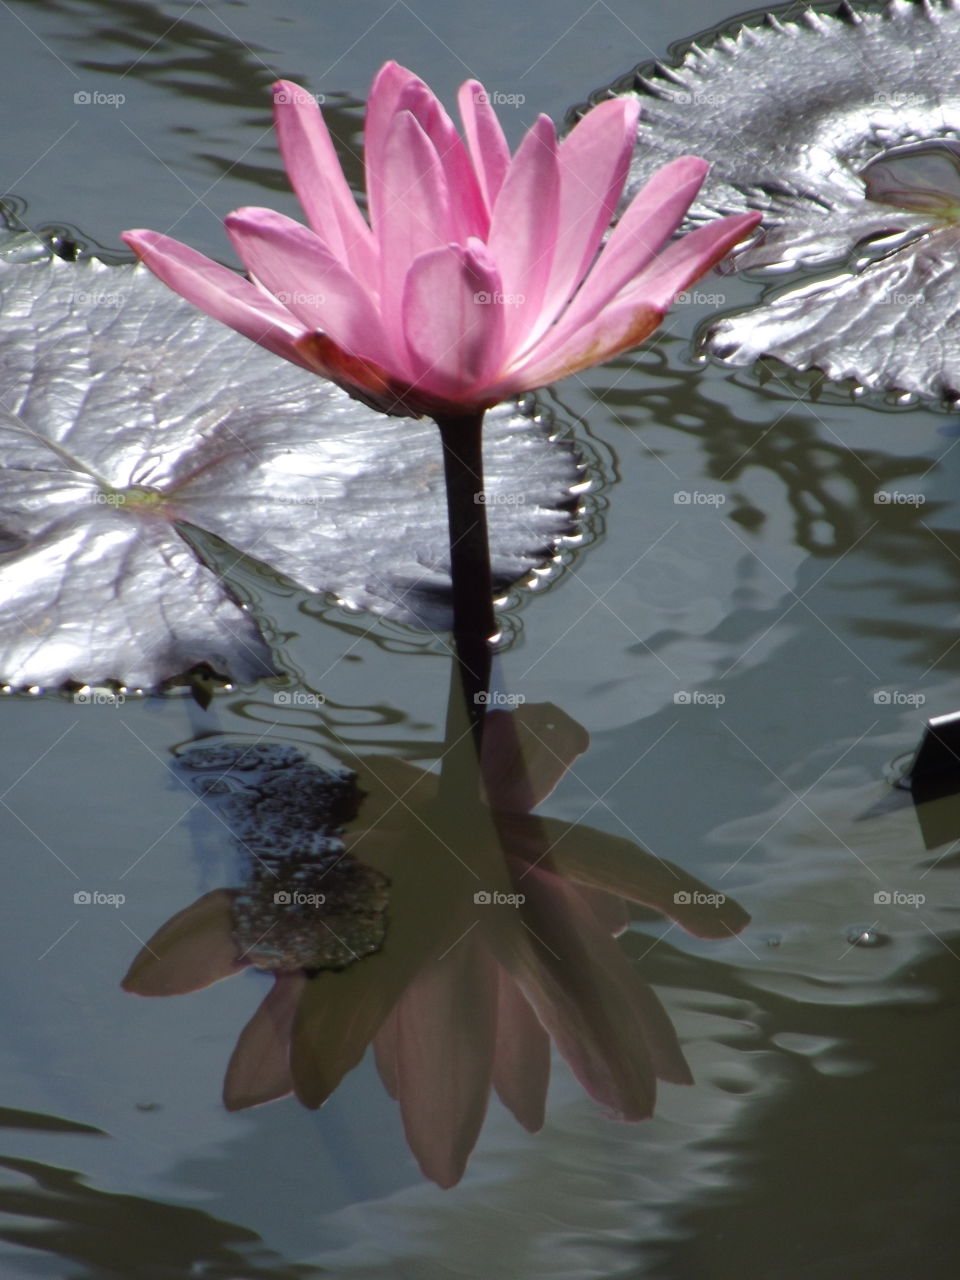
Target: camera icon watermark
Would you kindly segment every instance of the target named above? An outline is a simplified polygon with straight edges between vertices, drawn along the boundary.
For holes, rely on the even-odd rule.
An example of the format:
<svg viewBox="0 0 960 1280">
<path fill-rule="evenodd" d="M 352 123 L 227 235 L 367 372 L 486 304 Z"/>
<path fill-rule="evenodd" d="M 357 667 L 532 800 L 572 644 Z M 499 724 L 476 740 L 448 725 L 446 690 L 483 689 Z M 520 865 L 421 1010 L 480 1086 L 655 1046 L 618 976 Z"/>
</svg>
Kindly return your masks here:
<svg viewBox="0 0 960 1280">
<path fill-rule="evenodd" d="M 73 101 L 75 105 L 84 105 L 107 106 L 118 108 L 126 102 L 126 95 L 122 93 L 106 93 L 94 90 L 88 91 L 76 91 L 73 95 Z"/>
<path fill-rule="evenodd" d="M 72 695 L 72 700 L 75 705 L 102 705 L 118 707 L 126 701 L 126 696 L 122 693 L 118 693 L 106 688 L 83 687 Z"/>
<path fill-rule="evenodd" d="M 118 908 L 126 902 L 126 896 L 121 893 L 107 893 L 100 891 L 76 891 L 73 895 L 73 901 L 75 905 L 104 905 Z"/>
<path fill-rule="evenodd" d="M 726 304 L 726 294 L 718 292 L 705 292 L 699 290 L 683 291 L 675 296 L 674 305 L 701 305 L 722 306 Z"/>
<path fill-rule="evenodd" d="M 473 901 L 475 905 L 498 905 L 521 906 L 527 898 L 521 893 L 505 893 L 501 891 L 492 891 L 480 890 L 473 893 Z"/>
<path fill-rule="evenodd" d="M 873 894 L 873 901 L 875 905 L 884 906 L 890 905 L 897 906 L 910 906 L 916 908 L 926 903 L 926 896 L 922 893 L 908 893 L 896 890 L 879 890 Z"/>
<path fill-rule="evenodd" d="M 281 105 L 300 105 L 315 104 L 322 107 L 326 101 L 325 95 L 321 93 L 311 93 L 303 89 L 290 87 L 277 91 L 274 97 L 274 103 Z"/>
<path fill-rule="evenodd" d="M 480 305 L 521 306 L 525 303 L 525 295 L 521 293 L 507 293 L 499 291 L 476 291 L 473 296 L 473 302 Z"/>
<path fill-rule="evenodd" d="M 673 900 L 676 905 L 697 905 L 722 906 L 727 900 L 723 893 L 679 890 L 674 893 Z"/>
<path fill-rule="evenodd" d="M 497 506 L 519 506 L 525 504 L 526 496 L 523 492 L 491 493 L 484 491 L 479 491 L 473 494 L 474 505 Z"/>
<path fill-rule="evenodd" d="M 892 490 L 880 490 L 874 494 L 874 505 L 910 506 L 919 507 L 926 503 L 926 496 L 921 493 Z"/>
<path fill-rule="evenodd" d="M 889 106 L 897 110 L 924 106 L 927 100 L 923 94 L 911 92 L 887 91 L 878 91 L 873 96 L 873 103 L 878 106 Z"/>
<path fill-rule="evenodd" d="M 508 694 L 497 691 L 482 691 L 474 694 L 474 705 L 490 707 L 507 707 L 514 708 L 524 704 L 527 700 L 524 694 Z"/>
<path fill-rule="evenodd" d="M 326 296 L 322 293 L 295 291 L 283 291 L 275 294 L 277 300 L 286 305 L 322 306 L 326 301 Z"/>
<path fill-rule="evenodd" d="M 474 102 L 478 105 L 503 106 L 511 106 L 515 107 L 522 106 L 526 100 L 526 96 L 522 93 L 505 93 L 497 90 L 489 91 L 477 89 L 472 95 Z"/>
<path fill-rule="evenodd" d="M 710 693 L 697 690 L 690 691 L 682 690 L 674 693 L 673 698 L 674 705 L 690 705 L 720 707 L 726 703 L 726 695 L 719 693 Z"/>
<path fill-rule="evenodd" d="M 325 895 L 320 893 L 310 893 L 299 891 L 291 891 L 277 890 L 273 896 L 274 904 L 280 906 L 304 906 L 319 907 L 324 905 L 326 901 Z"/>
<path fill-rule="evenodd" d="M 708 506 L 719 507 L 725 504 L 727 499 L 725 494 L 718 492 L 706 492 L 694 490 L 696 491 L 676 491 L 673 495 L 674 505 Z"/>
<path fill-rule="evenodd" d="M 873 701 L 876 706 L 902 706 L 921 707 L 926 703 L 926 695 L 898 690 L 878 690 L 873 693 Z"/>
<path fill-rule="evenodd" d="M 687 105 L 711 107 L 723 106 L 728 99 L 724 96 L 707 92 L 674 91 L 671 95 L 673 101 L 680 105 Z"/>
<path fill-rule="evenodd" d="M 315 709 L 325 705 L 325 696 L 321 694 L 310 693 L 299 690 L 281 690 L 273 693 L 273 701 L 276 706 L 303 706 Z"/>
</svg>

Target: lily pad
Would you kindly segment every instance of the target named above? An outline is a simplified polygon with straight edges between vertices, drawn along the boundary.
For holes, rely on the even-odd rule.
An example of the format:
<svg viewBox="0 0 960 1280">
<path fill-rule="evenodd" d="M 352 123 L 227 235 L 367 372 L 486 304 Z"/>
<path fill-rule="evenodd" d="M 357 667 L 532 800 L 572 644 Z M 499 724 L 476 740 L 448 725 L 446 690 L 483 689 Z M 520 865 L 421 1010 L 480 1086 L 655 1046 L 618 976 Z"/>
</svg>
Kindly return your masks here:
<svg viewBox="0 0 960 1280">
<path fill-rule="evenodd" d="M 952 0 L 916 4 L 894 0 L 882 10 L 856 10 L 845 4 L 831 14 L 806 10 L 792 20 L 772 15 L 704 45 L 690 44 L 677 67 L 640 68 L 611 91 L 640 93 L 644 106 L 628 197 L 664 162 L 686 152 L 701 155 L 714 166 L 688 219 L 691 225 L 721 214 L 759 208 L 764 214 L 762 234 L 734 254 L 729 269 L 793 270 L 842 265 L 843 271 L 789 291 L 767 304 L 714 324 L 705 335 L 706 350 L 731 363 L 748 364 L 761 355 L 774 355 L 800 370 L 814 365 L 835 378 L 851 377 L 863 387 L 951 399 L 960 395 L 960 207 L 956 166 L 946 155 L 960 138 L 960 89 L 954 72 L 960 51 L 960 10 Z"/>
<path fill-rule="evenodd" d="M 329 591 L 342 603 L 430 629 L 449 625 L 447 532 L 440 436 L 430 420 L 385 419 L 327 382 L 279 360 L 190 307 L 139 266 L 110 266 L 92 257 L 68 264 L 22 233 L 0 239 L 0 592 L 5 605 L 0 625 L 0 679 L 13 686 L 52 686 L 67 682 L 153 687 L 203 663 L 225 678 L 248 680 L 271 672 L 271 655 L 257 625 L 218 572 L 181 534 L 181 525 L 204 530 L 312 592 Z M 504 405 L 488 413 L 484 442 L 494 576 L 502 586 L 532 571 L 570 533 L 583 470 L 571 445 L 559 441 L 533 411 Z"/>
</svg>

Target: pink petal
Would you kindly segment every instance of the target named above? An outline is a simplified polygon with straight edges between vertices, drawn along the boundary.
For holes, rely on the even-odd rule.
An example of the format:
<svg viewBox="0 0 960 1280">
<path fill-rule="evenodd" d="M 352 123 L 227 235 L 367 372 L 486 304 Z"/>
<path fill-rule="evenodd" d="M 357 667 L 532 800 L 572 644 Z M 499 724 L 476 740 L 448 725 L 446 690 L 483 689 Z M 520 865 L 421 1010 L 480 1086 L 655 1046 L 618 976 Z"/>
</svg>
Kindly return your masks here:
<svg viewBox="0 0 960 1280">
<path fill-rule="evenodd" d="M 408 807 L 419 803 L 410 796 L 398 806 L 391 827 L 347 835 L 349 851 L 391 877 L 389 927 L 382 949 L 338 971 L 323 971 L 310 978 L 298 1005 L 291 1045 L 291 1069 L 298 1098 L 308 1107 L 318 1108 L 336 1088 L 343 1076 L 360 1062 L 371 1040 L 379 1033 L 399 998 L 423 966 L 452 946 L 465 930 L 464 914 L 472 904 L 474 877 L 451 857 L 448 845 L 432 837 L 428 820 Z M 436 901 L 463 903 L 462 911 L 453 910 L 438 917 Z M 368 770 L 363 771 L 360 784 L 377 783 Z"/>
<path fill-rule="evenodd" d="M 494 961 L 472 932 L 424 969 L 410 985 L 398 1004 L 396 1053 L 399 1097 L 407 1140 L 424 1174 L 444 1188 L 459 1182 L 481 1129 L 489 1096 L 496 1035 L 497 973 Z"/>
<path fill-rule="evenodd" d="M 341 971 L 324 971 L 309 979 L 297 1008 L 291 1040 L 290 1064 L 296 1095 L 306 1107 L 316 1108 L 322 1105 L 337 1087 L 345 1074 L 357 1065 L 404 987 L 407 973 L 389 973 L 388 965 L 397 963 L 394 956 L 388 958 L 386 950 L 369 956 Z"/>
<path fill-rule="evenodd" d="M 632 302 L 639 296 L 664 309 L 668 308 L 676 296 L 721 261 L 733 247 L 758 225 L 762 216 L 758 211 L 718 219 L 698 228 L 668 246 L 638 278 L 630 281 L 613 300 L 614 304 Z"/>
<path fill-rule="evenodd" d="M 622 290 L 607 305 L 572 334 L 566 315 L 523 362 L 505 375 L 490 390 L 502 397 L 537 387 L 605 361 L 639 343 L 658 327 L 673 298 L 718 263 L 760 220 L 760 215 L 751 213 L 715 220 L 673 243 L 650 267 Z M 556 334 L 566 335 L 559 343 Z M 569 311 L 578 304 L 576 298 Z"/>
<path fill-rule="evenodd" d="M 397 112 L 410 111 L 434 146 L 447 178 L 447 186 L 450 193 L 452 239 L 464 244 L 471 235 L 486 239 L 490 223 L 489 212 L 468 152 L 455 126 L 440 102 L 424 82 L 416 80 L 408 83 L 401 92 L 395 108 Z"/>
<path fill-rule="evenodd" d="M 240 1035 L 225 1076 L 223 1098 L 226 1109 L 234 1111 L 262 1104 L 290 1094 L 294 1089 L 289 1064 L 290 1041 L 297 1005 L 307 980 L 302 972 L 275 974 L 272 988 Z"/>
<path fill-rule="evenodd" d="M 472 160 L 488 210 L 492 211 L 510 164 L 510 151 L 496 114 L 489 102 L 489 97 L 480 82 L 468 79 L 461 87 L 458 94 L 459 107 Z"/>
<path fill-rule="evenodd" d="M 288 217 L 268 209 L 248 208 L 229 213 L 224 223 L 236 249 L 251 273 L 300 320 L 307 330 L 320 329 L 347 352 L 383 364 L 389 357 L 376 302 L 343 264 L 339 262 L 314 232 Z"/>
<path fill-rule="evenodd" d="M 233 939 L 233 906 L 235 891 L 220 889 L 210 892 L 171 918 L 153 935 L 134 960 L 121 985 L 125 990 L 144 996 L 167 996 L 199 990 L 242 971 L 246 966 Z"/>
<path fill-rule="evenodd" d="M 402 330 L 406 337 L 410 381 L 421 391 L 456 400 L 469 400 L 476 387 L 481 389 L 501 364 L 504 341 L 504 308 L 498 300 L 502 288 L 499 275 L 480 241 L 473 241 L 465 249 L 453 244 L 418 256 L 411 265 L 404 288 L 402 312 Z"/>
<path fill-rule="evenodd" d="M 523 877 L 521 890 L 527 897 L 521 912 L 528 927 L 523 945 L 511 958 L 515 979 L 580 1082 L 590 1095 L 627 1120 L 644 1119 L 653 1113 L 657 1077 L 674 1081 L 689 1080 L 689 1072 L 671 1024 L 657 1000 L 615 942 L 603 931 L 591 909 L 558 876 L 533 868 Z"/>
<path fill-rule="evenodd" d="M 314 97 L 290 81 L 279 81 L 274 86 L 274 118 L 280 150 L 288 176 L 312 227 L 326 242 L 335 256 L 349 266 L 354 275 L 370 289 L 376 289 L 378 284 L 377 252 L 372 234 L 346 181 L 324 119 Z"/>
<path fill-rule="evenodd" d="M 518 348 L 541 314 L 542 304 L 554 259 L 560 204 L 560 182 L 555 131 L 550 118 L 542 114 L 525 136 L 512 161 L 497 198 L 490 227 L 488 247 L 501 275 L 508 350 Z"/>
<path fill-rule="evenodd" d="M 624 899 L 581 884 L 577 886 L 578 896 L 589 906 L 603 931 L 613 937 L 619 937 L 630 925 L 630 916 L 627 904 Z"/>
<path fill-rule="evenodd" d="M 646 851 L 632 841 L 581 825 L 574 825 L 548 818 L 527 819 L 538 823 L 541 849 L 550 850 L 542 865 L 552 868 L 563 877 L 656 909 L 693 935 L 704 938 L 723 939 L 736 935 L 749 923 L 750 917 L 736 901 L 728 897 L 721 903 L 706 900 L 717 892 L 681 868 Z M 535 844 L 517 823 L 511 827 L 511 851 L 527 861 L 534 861 L 538 855 Z M 525 875 L 521 872 L 517 878 L 517 889 L 522 892 Z"/>
<path fill-rule="evenodd" d="M 603 236 L 613 216 L 628 173 L 636 136 L 639 102 L 631 98 L 621 98 L 599 103 L 583 117 L 561 143 L 558 158 L 560 178 L 560 210 L 556 252 L 539 324 L 545 329 L 564 305 L 591 265 Z M 672 225 L 658 244 L 676 229 Z"/>
<path fill-rule="evenodd" d="M 569 307 L 543 341 L 551 349 L 558 347 L 579 329 L 594 319 L 619 291 L 636 278 L 654 259 L 658 251 L 677 229 L 699 190 L 709 166 L 695 157 L 681 157 L 659 170 L 632 201 Z"/>
<path fill-rule="evenodd" d="M 589 734 L 581 725 L 552 703 L 522 705 L 514 712 L 496 710 L 488 711 L 484 719 L 482 764 L 485 789 L 491 808 L 523 813 L 531 810 L 551 793 L 572 764 L 589 746 Z"/>
<path fill-rule="evenodd" d="M 384 195 L 382 187 L 384 160 L 389 128 L 396 115 L 398 101 L 407 85 L 418 82 L 418 77 L 395 62 L 387 61 L 375 76 L 367 101 L 364 130 L 364 160 L 370 221 L 374 229 L 378 228 L 383 211 Z"/>
<path fill-rule="evenodd" d="M 380 246 L 381 311 L 397 357 L 404 349 L 400 318 L 405 279 L 409 267 L 418 256 L 447 244 L 452 238 L 449 191 L 445 173 L 434 146 L 416 119 L 408 112 L 402 112 L 392 120 L 384 149 L 381 171 L 381 203 L 375 227 Z"/>
<path fill-rule="evenodd" d="M 493 1082 L 498 1096 L 522 1126 L 531 1132 L 538 1132 L 543 1124 L 550 1069 L 550 1039 L 531 1007 L 513 980 L 501 970 L 499 976 L 499 990 L 496 1046 L 493 1073 Z"/>
<path fill-rule="evenodd" d="M 374 1053 L 377 1070 L 386 1091 L 394 1101 L 398 1100 L 399 1092 L 397 1057 L 397 1041 L 398 1031 L 397 1010 L 396 1005 L 382 1024 L 374 1039 Z"/>
<path fill-rule="evenodd" d="M 311 368 L 295 347 L 295 341 L 306 332 L 294 315 L 278 302 L 267 297 L 257 287 L 234 272 L 175 240 L 147 229 L 122 232 L 122 238 L 160 280 L 211 317 L 231 327 L 279 356 L 305 368 Z"/>
<path fill-rule="evenodd" d="M 638 345 L 658 328 L 663 318 L 664 310 L 641 303 L 613 310 L 608 308 L 582 330 L 576 333 L 559 349 L 540 356 L 540 349 L 548 344 L 549 334 L 526 359 L 491 385 L 488 392 L 499 400 L 511 397 L 523 391 L 541 387 L 589 367 L 603 363 L 618 354 Z"/>
</svg>

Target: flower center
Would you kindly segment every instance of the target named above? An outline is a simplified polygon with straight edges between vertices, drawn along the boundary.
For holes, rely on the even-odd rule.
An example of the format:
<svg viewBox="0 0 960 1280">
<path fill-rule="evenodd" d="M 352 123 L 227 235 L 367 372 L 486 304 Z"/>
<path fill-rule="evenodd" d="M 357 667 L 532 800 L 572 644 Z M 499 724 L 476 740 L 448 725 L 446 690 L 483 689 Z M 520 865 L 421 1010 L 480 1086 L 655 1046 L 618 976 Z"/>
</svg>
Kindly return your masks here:
<svg viewBox="0 0 960 1280">
<path fill-rule="evenodd" d="M 139 509 L 159 507 L 163 503 L 165 495 L 159 490 L 141 485 L 133 485 L 125 488 L 106 488 L 101 490 L 98 496 L 98 501 L 116 508 L 133 507 Z"/>
</svg>

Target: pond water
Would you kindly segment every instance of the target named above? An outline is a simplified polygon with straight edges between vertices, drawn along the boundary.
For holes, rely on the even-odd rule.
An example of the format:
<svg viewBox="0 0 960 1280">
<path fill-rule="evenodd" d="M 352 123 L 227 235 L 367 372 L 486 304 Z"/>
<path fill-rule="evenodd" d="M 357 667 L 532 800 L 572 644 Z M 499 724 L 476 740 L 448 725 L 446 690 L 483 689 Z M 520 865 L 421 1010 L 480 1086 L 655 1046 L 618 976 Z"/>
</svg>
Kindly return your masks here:
<svg viewBox="0 0 960 1280">
<path fill-rule="evenodd" d="M 859 402 L 811 377 L 770 377 L 695 360 L 690 343 L 716 305 L 681 304 L 646 347 L 544 392 L 541 401 L 574 438 L 590 469 L 583 538 L 546 589 L 512 594 L 502 685 L 533 704 L 551 702 L 587 729 L 591 742 L 538 812 L 634 841 L 744 905 L 752 920 L 738 937 L 702 940 L 639 907 L 618 943 L 659 996 L 679 1035 L 695 1084 L 660 1086 L 655 1117 L 633 1125 L 606 1116 L 555 1054 L 545 1126 L 531 1136 L 494 1100 L 463 1180 L 445 1191 L 421 1175 L 369 1054 L 318 1112 L 288 1098 L 235 1114 L 223 1109 L 220 1086 L 238 1035 L 270 987 L 258 971 L 172 999 L 142 1000 L 119 985 L 145 940 L 202 893 L 239 883 L 237 849 L 174 769 L 175 750 L 212 734 L 325 751 L 344 764 L 378 752 L 429 766 L 443 741 L 449 658 L 441 639 L 326 604 L 243 562 L 230 579 L 257 611 L 287 678 L 218 694 L 206 712 L 182 694 L 102 706 L 53 695 L 4 699 L 0 794 L 6 885 L 2 898 L 3 1018 L 0 1272 L 5 1278 L 409 1276 L 787 1280 L 955 1275 L 959 1124 L 957 812 L 925 819 L 888 783 L 894 763 L 914 748 L 925 720 L 960 703 L 957 422 L 943 411 Z M 500 109 L 512 143 L 541 110 L 560 120 L 568 106 L 684 37 L 734 16 L 717 0 L 670 8 L 643 2 L 558 0 L 464 6 L 425 2 L 144 4 L 126 0 L 12 0 L 0 15 L 6 110 L 3 183 L 29 227 L 69 226 L 90 246 L 120 257 L 120 230 L 149 225 L 223 258 L 222 215 L 237 206 L 263 203 L 296 215 L 272 142 L 266 88 L 280 74 L 325 94 L 344 148 L 356 149 L 369 78 L 391 56 L 423 75 L 448 103 L 468 74 L 517 102 Z M 704 284 L 731 308 L 757 297 L 757 282 L 725 278 Z M 96 891 L 125 902 L 75 904 L 74 893 Z"/>
</svg>

